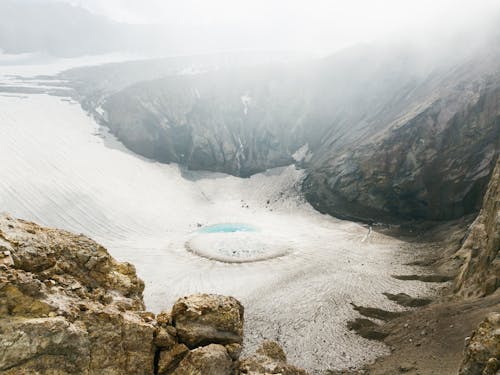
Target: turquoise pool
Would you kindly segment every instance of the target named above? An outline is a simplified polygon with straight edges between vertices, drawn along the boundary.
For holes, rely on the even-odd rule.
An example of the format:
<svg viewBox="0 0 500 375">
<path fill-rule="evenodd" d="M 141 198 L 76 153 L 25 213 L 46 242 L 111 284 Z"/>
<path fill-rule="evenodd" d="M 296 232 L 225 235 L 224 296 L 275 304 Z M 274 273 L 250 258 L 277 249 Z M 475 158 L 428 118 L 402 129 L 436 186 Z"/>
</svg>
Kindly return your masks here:
<svg viewBox="0 0 500 375">
<path fill-rule="evenodd" d="M 197 231 L 203 233 L 220 233 L 241 232 L 255 232 L 257 229 L 251 225 L 238 223 L 221 223 L 202 228 Z"/>
</svg>

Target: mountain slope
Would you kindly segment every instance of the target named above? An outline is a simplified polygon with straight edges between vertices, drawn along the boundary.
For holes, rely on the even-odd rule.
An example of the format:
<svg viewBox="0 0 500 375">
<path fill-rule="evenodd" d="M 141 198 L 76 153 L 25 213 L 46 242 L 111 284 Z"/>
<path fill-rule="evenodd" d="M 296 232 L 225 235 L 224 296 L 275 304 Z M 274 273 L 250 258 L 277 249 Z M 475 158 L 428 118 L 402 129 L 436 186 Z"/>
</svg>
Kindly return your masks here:
<svg viewBox="0 0 500 375">
<path fill-rule="evenodd" d="M 485 39 L 457 39 L 443 47 L 438 43 L 423 50 L 412 46 L 357 46 L 324 59 L 291 64 L 277 64 L 214 70 L 200 74 L 174 75 L 135 83 L 100 96 L 98 116 L 127 147 L 140 154 L 159 161 L 181 163 L 189 168 L 224 172 L 239 176 L 247 176 L 274 167 L 293 163 L 295 158 L 307 170 L 308 176 L 303 187 L 307 199 L 320 211 L 339 216 L 364 220 L 449 219 L 477 211 L 499 150 L 499 127 L 500 50 L 496 33 Z M 477 42 L 472 49 L 459 48 L 472 40 Z M 84 102 L 93 94 L 84 93 L 80 99 Z"/>
</svg>

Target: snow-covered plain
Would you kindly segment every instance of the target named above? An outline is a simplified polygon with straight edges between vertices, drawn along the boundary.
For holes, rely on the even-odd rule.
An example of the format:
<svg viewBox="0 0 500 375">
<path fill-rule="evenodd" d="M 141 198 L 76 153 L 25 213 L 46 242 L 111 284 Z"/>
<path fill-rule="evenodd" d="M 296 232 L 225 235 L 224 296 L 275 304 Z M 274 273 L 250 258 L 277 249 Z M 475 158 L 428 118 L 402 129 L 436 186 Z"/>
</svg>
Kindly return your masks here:
<svg viewBox="0 0 500 375">
<path fill-rule="evenodd" d="M 284 346 L 290 361 L 317 373 L 323 370 L 362 364 L 388 351 L 382 344 L 364 339 L 346 329 L 346 322 L 358 316 L 349 302 L 395 310 L 401 308 L 383 297 L 382 292 L 418 294 L 430 293 L 430 287 L 416 281 L 400 281 L 390 277 L 393 273 L 415 272 L 403 262 L 409 257 L 410 246 L 393 238 L 374 233 L 367 237 L 368 229 L 361 225 L 319 214 L 300 198 L 297 187 L 304 173 L 293 166 L 273 170 L 244 179 L 221 174 L 183 171 L 175 164 L 166 165 L 142 158 L 128 151 L 84 112 L 79 105 L 68 99 L 41 94 L 0 94 L 0 211 L 22 218 L 88 235 L 104 245 L 117 259 L 133 263 L 146 284 L 145 299 L 148 309 L 156 312 L 170 307 L 177 297 L 198 292 L 231 294 L 242 301 L 246 310 L 246 351 L 265 338 L 278 340 Z M 257 242 L 260 251 L 277 252 L 269 258 L 257 262 L 227 263 L 200 256 L 186 248 L 187 242 L 200 246 L 217 246 L 217 241 L 207 240 L 197 232 L 199 227 L 218 223 L 244 223 L 259 229 L 246 235 L 240 243 Z M 287 251 L 276 251 L 277 246 Z"/>
</svg>

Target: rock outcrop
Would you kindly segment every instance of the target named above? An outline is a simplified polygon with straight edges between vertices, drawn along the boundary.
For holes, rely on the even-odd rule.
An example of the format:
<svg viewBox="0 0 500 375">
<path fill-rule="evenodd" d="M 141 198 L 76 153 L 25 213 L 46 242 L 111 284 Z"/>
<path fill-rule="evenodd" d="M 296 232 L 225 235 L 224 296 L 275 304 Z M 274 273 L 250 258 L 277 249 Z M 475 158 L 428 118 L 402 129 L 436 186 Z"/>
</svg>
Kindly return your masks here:
<svg viewBox="0 0 500 375">
<path fill-rule="evenodd" d="M 497 375 L 500 371 L 500 313 L 491 313 L 478 327 L 467 340 L 464 352 L 464 357 L 459 371 L 459 375 Z"/>
<path fill-rule="evenodd" d="M 302 375 L 308 375 L 305 371 L 296 367 L 286 363 L 286 356 L 282 348 L 275 341 L 264 341 L 258 349 L 255 354 L 247 358 L 241 359 L 240 370 L 241 374 L 255 375 L 260 374 Z"/>
<path fill-rule="evenodd" d="M 430 104 L 424 104 L 416 112 L 410 107 L 385 130 L 344 152 L 334 153 L 324 149 L 312 163 L 309 175 L 304 184 L 304 190 L 308 199 L 318 210 L 341 217 L 373 221 L 397 221 L 415 219 L 448 220 L 478 211 L 488 182 L 500 149 L 500 80 L 486 82 L 483 77 L 476 77 L 467 82 L 446 82 L 452 87 L 440 88 L 440 97 L 436 100 L 429 95 Z"/>
<path fill-rule="evenodd" d="M 461 248 L 455 256 L 461 257 L 464 261 L 461 271 L 457 278 L 456 287 L 456 291 L 460 294 L 467 297 L 472 296 L 483 296 L 491 294 L 500 288 L 500 158 L 497 162 L 485 195 L 482 208 L 478 216 L 470 227 L 466 238 Z"/>
<path fill-rule="evenodd" d="M 4 216 L 0 217 L 0 250 L 3 255 L 0 275 L 0 374 L 149 374 L 153 373 L 154 346 L 152 340 L 155 327 L 141 313 L 144 309 L 142 295 L 144 284 L 136 275 L 134 267 L 129 264 L 116 262 L 103 247 L 82 235 L 75 235 L 64 231 L 44 228 L 35 224 Z"/>
<path fill-rule="evenodd" d="M 207 343 L 228 344 L 241 344 L 243 337 L 243 316 L 244 310 L 242 305 L 235 299 L 231 297 L 212 295 L 196 295 L 179 299 L 174 305 L 172 311 L 172 324 L 176 327 L 177 335 L 181 341 L 190 347 L 196 347 Z"/>
<path fill-rule="evenodd" d="M 255 356 L 240 362 L 243 338 L 243 307 L 235 298 L 222 296 L 203 294 L 180 298 L 170 311 L 155 315 L 144 310 L 142 295 L 144 284 L 137 276 L 132 265 L 115 261 L 102 246 L 84 236 L 60 230 L 44 228 L 32 223 L 0 215 L 0 375 L 62 375 L 69 374 L 98 375 L 102 374 L 115 375 L 218 375 L 279 373 L 293 375 L 304 375 L 304 371 L 287 364 L 283 351 L 277 344 L 265 343 Z"/>
</svg>

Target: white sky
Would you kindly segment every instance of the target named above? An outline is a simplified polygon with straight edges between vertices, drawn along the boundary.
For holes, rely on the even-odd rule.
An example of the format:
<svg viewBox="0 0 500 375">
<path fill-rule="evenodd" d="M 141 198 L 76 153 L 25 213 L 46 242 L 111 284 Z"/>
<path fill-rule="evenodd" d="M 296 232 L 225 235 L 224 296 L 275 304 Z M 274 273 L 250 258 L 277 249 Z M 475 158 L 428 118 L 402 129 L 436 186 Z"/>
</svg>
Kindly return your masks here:
<svg viewBox="0 0 500 375">
<path fill-rule="evenodd" d="M 164 24 L 168 30 L 202 30 L 207 39 L 241 39 L 242 45 L 255 46 L 290 48 L 313 51 L 335 50 L 356 43 L 409 35 L 416 36 L 427 34 L 449 32 L 463 26 L 481 25 L 483 20 L 493 13 L 500 11 L 500 0 L 245 0 L 59 0 L 82 6 L 96 13 L 102 14 L 119 21 L 131 23 L 149 23 Z"/>
</svg>

